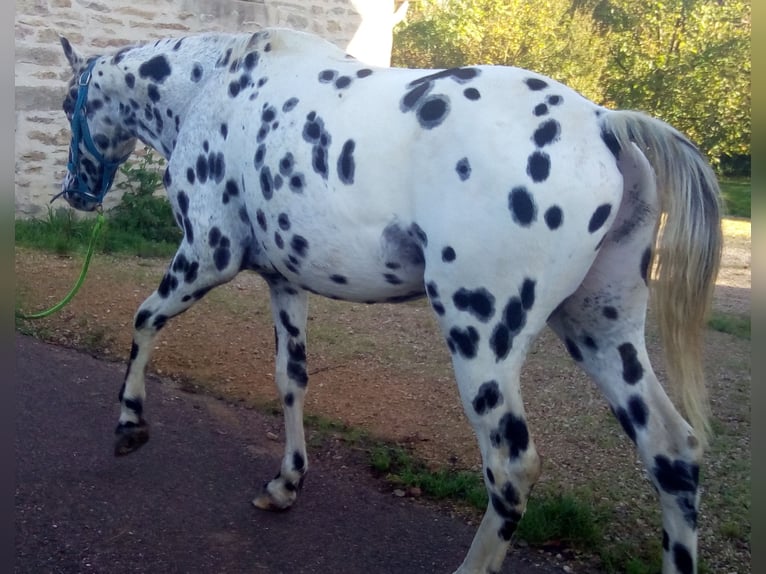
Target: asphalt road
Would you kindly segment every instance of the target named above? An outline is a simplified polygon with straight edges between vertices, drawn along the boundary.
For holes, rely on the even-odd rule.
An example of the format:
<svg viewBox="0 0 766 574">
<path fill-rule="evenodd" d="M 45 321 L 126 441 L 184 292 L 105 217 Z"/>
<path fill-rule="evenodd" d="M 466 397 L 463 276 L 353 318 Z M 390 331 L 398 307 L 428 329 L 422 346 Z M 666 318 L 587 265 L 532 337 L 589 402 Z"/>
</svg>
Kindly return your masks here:
<svg viewBox="0 0 766 574">
<path fill-rule="evenodd" d="M 169 573 L 307 573 L 368 574 L 449 573 L 456 569 L 468 548 L 475 529 L 443 510 L 385 493 L 361 468 L 340 468 L 329 460 L 314 460 L 296 506 L 285 514 L 258 511 L 249 503 L 259 486 L 278 470 L 281 444 L 267 438 L 267 432 L 279 429 L 280 419 L 198 395 L 186 394 L 170 383 L 150 378 L 146 414 L 151 426 L 152 439 L 140 451 L 118 459 L 112 455 L 113 430 L 118 412 L 116 396 L 124 374 L 124 365 L 106 362 L 72 350 L 45 344 L 29 337 L 16 334 L 16 406 L 15 573 Z M 563 570 L 535 551 L 519 549 L 506 559 L 504 574 L 549 574 Z"/>
</svg>

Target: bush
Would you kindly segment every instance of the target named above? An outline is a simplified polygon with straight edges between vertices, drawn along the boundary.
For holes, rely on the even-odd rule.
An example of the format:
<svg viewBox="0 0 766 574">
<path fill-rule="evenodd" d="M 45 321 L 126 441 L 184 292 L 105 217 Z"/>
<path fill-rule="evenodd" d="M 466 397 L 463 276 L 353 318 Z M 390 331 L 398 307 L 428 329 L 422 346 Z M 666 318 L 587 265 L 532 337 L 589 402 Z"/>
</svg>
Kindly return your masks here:
<svg viewBox="0 0 766 574">
<path fill-rule="evenodd" d="M 118 230 L 151 241 L 177 244 L 182 239 L 182 232 L 176 223 L 172 209 L 166 198 L 155 194 L 162 186 L 162 169 L 165 159 L 155 157 L 151 149 L 145 148 L 143 154 L 137 162 L 126 162 L 121 168 L 121 172 L 127 177 L 115 187 L 124 191 L 121 203 L 108 213 L 109 230 Z"/>
</svg>

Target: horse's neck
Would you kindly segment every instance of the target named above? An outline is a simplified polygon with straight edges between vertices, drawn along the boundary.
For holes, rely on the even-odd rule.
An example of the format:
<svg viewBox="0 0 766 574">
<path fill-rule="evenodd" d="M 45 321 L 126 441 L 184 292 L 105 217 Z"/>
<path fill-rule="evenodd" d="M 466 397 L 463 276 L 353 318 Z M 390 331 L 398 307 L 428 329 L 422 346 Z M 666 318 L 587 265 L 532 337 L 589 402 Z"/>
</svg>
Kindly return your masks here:
<svg viewBox="0 0 766 574">
<path fill-rule="evenodd" d="M 211 34 L 183 38 L 167 39 L 133 48 L 112 59 L 113 69 L 112 96 L 120 102 L 126 128 L 136 137 L 168 159 L 174 149 L 178 132 L 186 116 L 190 105 L 204 83 L 227 71 L 227 52 L 230 48 L 234 54 L 240 44 L 247 42 L 248 36 Z M 164 75 L 169 66 L 170 74 Z"/>
</svg>

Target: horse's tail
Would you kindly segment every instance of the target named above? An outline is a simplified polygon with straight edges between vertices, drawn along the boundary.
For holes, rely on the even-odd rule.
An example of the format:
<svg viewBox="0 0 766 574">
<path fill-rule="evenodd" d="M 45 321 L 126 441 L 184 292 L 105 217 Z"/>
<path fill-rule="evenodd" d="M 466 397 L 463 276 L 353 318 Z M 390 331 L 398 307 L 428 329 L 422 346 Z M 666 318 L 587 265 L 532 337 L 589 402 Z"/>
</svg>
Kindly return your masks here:
<svg viewBox="0 0 766 574">
<path fill-rule="evenodd" d="M 622 150 L 634 142 L 645 155 L 654 169 L 662 214 L 655 233 L 654 259 L 656 264 L 654 279 L 651 283 L 653 304 L 665 350 L 668 379 L 680 388 L 682 402 L 688 420 L 694 429 L 702 447 L 706 446 L 710 430 L 710 409 L 703 371 L 703 337 L 720 261 L 723 241 L 720 222 L 722 208 L 718 183 L 711 167 L 698 149 L 682 134 L 667 124 L 639 112 L 627 111 L 611 111 L 603 115 L 602 125 L 605 133 L 612 134 Z"/>
</svg>

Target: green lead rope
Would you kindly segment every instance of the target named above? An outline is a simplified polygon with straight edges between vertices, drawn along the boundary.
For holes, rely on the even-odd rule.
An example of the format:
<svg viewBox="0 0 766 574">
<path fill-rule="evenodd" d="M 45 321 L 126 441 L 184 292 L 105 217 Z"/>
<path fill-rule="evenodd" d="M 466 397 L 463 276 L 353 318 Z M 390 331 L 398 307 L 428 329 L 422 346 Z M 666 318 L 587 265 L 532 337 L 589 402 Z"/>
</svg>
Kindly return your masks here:
<svg viewBox="0 0 766 574">
<path fill-rule="evenodd" d="M 89 246 L 81 273 L 76 283 L 69 293 L 58 303 L 49 309 L 36 313 L 28 315 L 24 314 L 17 310 L 16 317 L 27 320 L 43 318 L 52 314 L 58 311 L 66 305 L 74 296 L 83 284 L 95 247 L 98 235 L 104 222 L 104 217 L 103 212 L 99 206 L 98 216 L 92 232 Z"/>
</svg>

